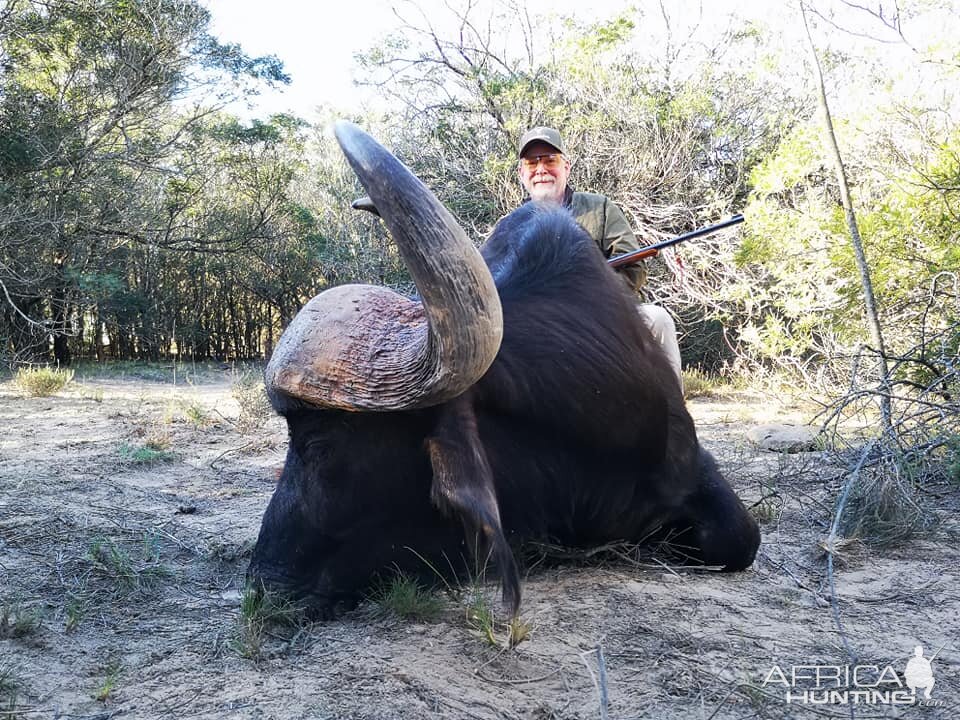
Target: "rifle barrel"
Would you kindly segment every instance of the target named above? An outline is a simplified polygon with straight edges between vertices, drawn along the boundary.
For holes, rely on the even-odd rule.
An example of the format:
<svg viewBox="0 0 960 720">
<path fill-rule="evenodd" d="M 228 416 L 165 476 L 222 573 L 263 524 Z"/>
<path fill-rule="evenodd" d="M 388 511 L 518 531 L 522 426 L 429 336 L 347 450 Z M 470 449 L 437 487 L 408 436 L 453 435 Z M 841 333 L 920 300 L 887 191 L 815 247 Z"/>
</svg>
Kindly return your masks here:
<svg viewBox="0 0 960 720">
<path fill-rule="evenodd" d="M 691 239 L 714 233 L 720 230 L 743 222 L 745 217 L 741 214 L 736 214 L 724 221 L 688 232 L 675 237 L 635 251 L 608 259 L 608 263 L 613 269 L 635 264 L 644 259 L 657 255 L 661 250 Z"/>
</svg>

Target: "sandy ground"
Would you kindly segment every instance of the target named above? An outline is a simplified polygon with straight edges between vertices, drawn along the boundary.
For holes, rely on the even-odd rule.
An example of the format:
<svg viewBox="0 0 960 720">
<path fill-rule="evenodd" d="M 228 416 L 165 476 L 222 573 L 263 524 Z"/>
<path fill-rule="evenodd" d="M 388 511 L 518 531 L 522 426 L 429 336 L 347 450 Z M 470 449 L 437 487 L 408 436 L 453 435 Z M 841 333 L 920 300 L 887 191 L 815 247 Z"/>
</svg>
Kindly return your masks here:
<svg viewBox="0 0 960 720">
<path fill-rule="evenodd" d="M 512 650 L 491 645 L 466 619 L 465 598 L 445 596 L 439 618 L 421 623 L 380 613 L 370 602 L 337 621 L 266 627 L 261 635 L 244 629 L 241 608 L 244 570 L 285 451 L 285 430 L 279 418 L 266 418 L 253 430 L 240 433 L 228 372 L 187 382 L 134 377 L 85 380 L 50 398 L 22 398 L 8 382 L 0 390 L 0 718 L 533 718 L 779 718 L 836 717 L 956 718 L 960 701 L 960 575 L 956 486 L 939 488 L 926 499 L 939 524 L 922 537 L 883 551 L 851 546 L 836 572 L 836 595 L 843 636 L 835 623 L 823 551 L 842 472 L 820 453 L 781 455 L 751 449 L 744 433 L 754 423 L 802 418 L 770 397 L 744 395 L 691 401 L 700 434 L 748 505 L 759 500 L 764 542 L 754 567 L 735 576 L 670 567 L 647 555 L 634 562 L 604 551 L 585 561 L 540 564 L 525 579 L 523 613 L 530 638 Z M 879 690 L 897 690 L 916 644 L 932 655 L 935 684 L 928 705 L 809 703 L 810 667 L 793 684 L 791 669 L 814 665 L 828 678 L 834 666 L 848 666 L 844 638 L 858 656 L 860 690 L 880 680 Z M 166 454 L 150 463 L 139 450 L 148 442 Z"/>
</svg>

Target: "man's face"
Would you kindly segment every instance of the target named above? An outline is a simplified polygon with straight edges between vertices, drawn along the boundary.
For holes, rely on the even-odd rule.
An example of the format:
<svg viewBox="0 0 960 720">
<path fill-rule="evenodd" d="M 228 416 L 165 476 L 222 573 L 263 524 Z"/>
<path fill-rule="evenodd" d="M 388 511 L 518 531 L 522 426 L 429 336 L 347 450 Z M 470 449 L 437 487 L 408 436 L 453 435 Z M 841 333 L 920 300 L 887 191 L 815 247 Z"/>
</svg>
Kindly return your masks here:
<svg viewBox="0 0 960 720">
<path fill-rule="evenodd" d="M 570 162 L 552 146 L 541 142 L 534 142 L 526 148 L 519 162 L 519 175 L 521 182 L 533 200 L 547 202 L 562 203 L 571 167 Z"/>
</svg>

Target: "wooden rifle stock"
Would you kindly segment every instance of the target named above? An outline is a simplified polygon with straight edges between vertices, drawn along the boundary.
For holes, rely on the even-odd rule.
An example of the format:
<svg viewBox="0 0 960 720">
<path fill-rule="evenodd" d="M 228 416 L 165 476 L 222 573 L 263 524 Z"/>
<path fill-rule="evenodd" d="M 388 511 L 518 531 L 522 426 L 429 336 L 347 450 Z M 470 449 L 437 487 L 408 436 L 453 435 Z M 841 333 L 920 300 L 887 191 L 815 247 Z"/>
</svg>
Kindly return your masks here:
<svg viewBox="0 0 960 720">
<path fill-rule="evenodd" d="M 728 219 L 715 224 L 694 230 L 650 246 L 625 254 L 608 259 L 608 264 L 615 269 L 635 264 L 645 259 L 656 256 L 661 250 L 691 239 L 710 234 L 717 231 L 744 222 L 743 214 L 736 214 Z"/>
</svg>

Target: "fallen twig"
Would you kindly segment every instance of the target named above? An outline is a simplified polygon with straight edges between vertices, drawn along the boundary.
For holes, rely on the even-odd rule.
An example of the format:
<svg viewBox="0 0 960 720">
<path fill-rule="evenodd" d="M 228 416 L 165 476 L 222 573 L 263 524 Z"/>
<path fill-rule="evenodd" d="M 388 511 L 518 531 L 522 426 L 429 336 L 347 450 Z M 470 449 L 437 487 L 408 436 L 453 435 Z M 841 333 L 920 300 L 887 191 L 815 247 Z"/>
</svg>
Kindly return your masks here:
<svg viewBox="0 0 960 720">
<path fill-rule="evenodd" d="M 606 669 L 603 653 L 602 643 L 598 643 L 598 645 L 592 650 L 580 653 L 580 657 L 587 669 L 598 695 L 598 699 L 600 707 L 600 716 L 601 720 L 608 720 L 608 695 Z M 598 668 L 596 675 L 585 656 L 592 654 L 596 655 Z"/>
<path fill-rule="evenodd" d="M 824 544 L 827 555 L 827 572 L 830 589 L 830 599 L 835 623 L 851 664 L 856 664 L 857 656 L 850 645 L 844 630 L 840 616 L 835 583 L 833 558 L 838 535 L 840 520 L 852 488 L 859 476 L 864 464 L 877 443 L 877 439 L 873 439 L 864 448 L 856 465 L 847 480 L 838 501 L 830 532 Z"/>
</svg>

